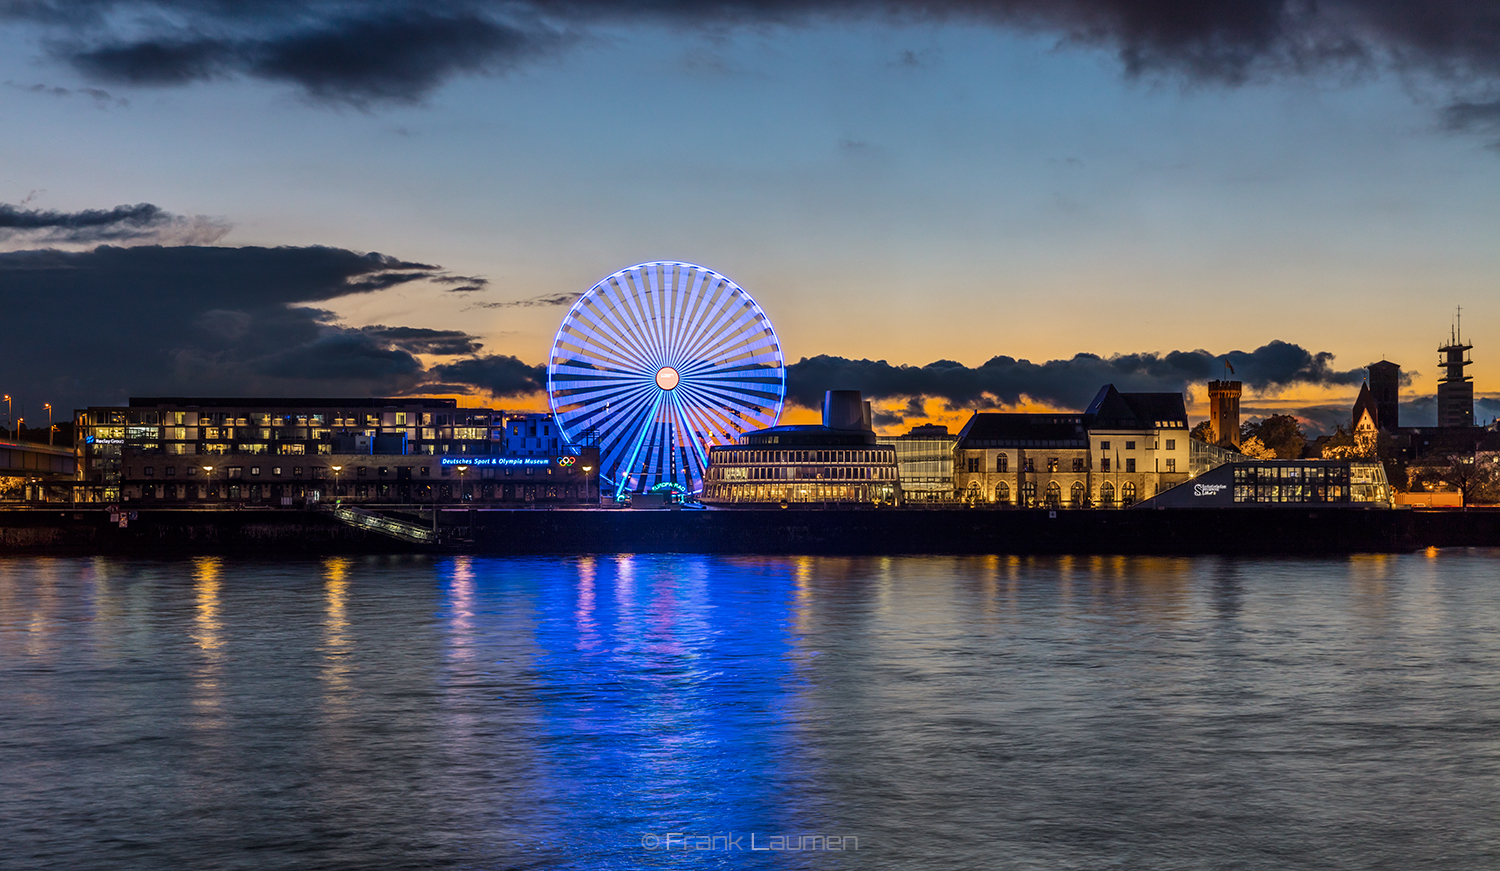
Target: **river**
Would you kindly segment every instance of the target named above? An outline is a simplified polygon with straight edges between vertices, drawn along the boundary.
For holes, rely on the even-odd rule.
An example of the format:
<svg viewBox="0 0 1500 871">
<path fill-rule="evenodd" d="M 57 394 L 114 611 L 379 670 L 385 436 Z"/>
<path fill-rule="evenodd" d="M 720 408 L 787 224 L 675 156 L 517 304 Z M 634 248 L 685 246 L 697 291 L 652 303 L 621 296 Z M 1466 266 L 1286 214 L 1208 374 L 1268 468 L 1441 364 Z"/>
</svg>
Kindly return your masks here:
<svg viewBox="0 0 1500 871">
<path fill-rule="evenodd" d="M 405 557 L 125 560 L 101 558 L 0 558 L 0 867 L 8 869 L 533 869 L 726 868 L 995 869 L 1492 869 L 1500 866 L 1500 551 L 1435 550 L 1414 554 L 1305 559 L 1058 557 L 895 558 L 615 556 L 540 559 Z"/>
</svg>

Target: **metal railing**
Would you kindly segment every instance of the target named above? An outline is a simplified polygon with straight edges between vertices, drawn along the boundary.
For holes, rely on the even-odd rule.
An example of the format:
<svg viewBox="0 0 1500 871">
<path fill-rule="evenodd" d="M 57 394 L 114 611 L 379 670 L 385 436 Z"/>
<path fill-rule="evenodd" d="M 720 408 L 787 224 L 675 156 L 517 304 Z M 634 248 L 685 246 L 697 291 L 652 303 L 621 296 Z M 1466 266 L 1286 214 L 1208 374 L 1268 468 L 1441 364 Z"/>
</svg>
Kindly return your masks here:
<svg viewBox="0 0 1500 871">
<path fill-rule="evenodd" d="M 349 507 L 337 507 L 332 511 L 336 517 L 349 525 L 372 530 L 401 540 L 419 543 L 436 543 L 439 539 L 434 531 L 414 524 L 392 519 L 366 510 Z"/>
</svg>

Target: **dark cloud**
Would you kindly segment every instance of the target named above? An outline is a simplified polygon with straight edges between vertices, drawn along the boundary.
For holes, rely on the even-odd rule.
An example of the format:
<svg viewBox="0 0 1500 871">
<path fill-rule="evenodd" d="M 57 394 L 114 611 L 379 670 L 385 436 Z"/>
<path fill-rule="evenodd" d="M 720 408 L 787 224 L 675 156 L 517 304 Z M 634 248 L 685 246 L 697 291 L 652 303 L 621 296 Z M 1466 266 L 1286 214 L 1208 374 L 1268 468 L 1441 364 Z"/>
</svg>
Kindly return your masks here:
<svg viewBox="0 0 1500 871">
<path fill-rule="evenodd" d="M 475 337 L 460 331 L 402 327 L 371 326 L 362 328 L 362 332 L 400 349 L 416 354 L 447 356 L 478 353 L 482 345 Z"/>
<path fill-rule="evenodd" d="M 480 308 L 493 309 L 523 307 L 547 307 L 570 306 L 583 295 L 580 291 L 548 294 L 521 300 L 506 301 L 483 303 L 476 303 L 474 307 Z"/>
<path fill-rule="evenodd" d="M 527 395 L 546 390 L 546 366 L 527 364 L 515 357 L 504 355 L 485 355 L 433 367 L 430 371 L 432 377 L 445 383 L 470 385 L 498 397 Z"/>
<path fill-rule="evenodd" d="M 422 278 L 436 269 L 386 256 L 324 247 L 245 248 L 140 246 L 128 248 L 102 246 L 88 251 L 31 250 L 0 253 L 0 287 L 5 289 L 7 329 L 21 340 L 0 344 L 0 364 L 10 381 L 6 391 L 63 408 L 89 403 L 117 403 L 132 394 L 377 395 L 412 389 L 427 377 L 416 353 L 471 353 L 480 347 L 473 338 L 459 332 L 395 327 L 355 329 L 339 326 L 331 313 L 309 305 Z"/>
<path fill-rule="evenodd" d="M 150 203 L 117 206 L 112 209 L 69 212 L 31 209 L 0 203 L 0 244 L 19 241 L 25 244 L 97 244 L 101 242 L 168 241 L 191 244 L 208 244 L 220 238 L 231 229 L 227 223 L 202 216 L 186 217 L 169 213 Z"/>
<path fill-rule="evenodd" d="M 1326 352 L 1313 353 L 1290 343 L 1275 340 L 1251 352 L 1233 351 L 1221 356 L 1202 350 L 1120 355 L 1107 358 L 1085 353 L 1039 364 L 1000 355 L 975 368 L 950 361 L 938 361 L 920 367 L 828 356 L 806 358 L 788 367 L 788 399 L 806 407 L 819 407 L 825 389 L 859 389 L 870 399 L 924 397 L 944 400 L 952 408 L 979 408 L 1018 403 L 1024 398 L 1064 408 L 1082 409 L 1104 383 L 1113 383 L 1122 390 L 1149 391 L 1183 391 L 1189 385 L 1224 376 L 1223 357 L 1227 357 L 1235 371 L 1234 378 L 1259 391 L 1273 391 L 1300 384 L 1357 385 L 1365 378 L 1365 369 L 1337 370 L 1330 365 L 1334 356 Z"/>
<path fill-rule="evenodd" d="M 170 6 L 188 13 L 203 30 L 225 31 L 228 35 L 205 36 L 199 30 L 121 39 L 106 33 L 54 44 L 54 51 L 83 73 L 103 81 L 143 85 L 178 85 L 236 75 L 293 83 L 314 99 L 358 105 L 414 102 L 454 75 L 499 72 L 561 43 L 559 32 L 532 21 L 525 27 L 498 19 L 493 14 L 460 8 L 439 14 L 423 3 L 375 3 L 352 15 L 344 4 L 314 3 L 292 11 L 270 4 L 260 16 L 210 3 L 119 4 L 144 6 Z M 495 3 L 498 12 L 514 6 Z"/>
<path fill-rule="evenodd" d="M 454 75 L 499 72 L 570 43 L 572 35 L 596 26 L 641 23 L 710 28 L 774 25 L 792 27 L 833 20 L 869 19 L 896 23 L 969 22 L 1057 38 L 1058 42 L 1113 52 L 1127 76 L 1163 75 L 1232 85 L 1273 76 L 1391 70 L 1434 77 L 1455 86 L 1493 85 L 1500 76 L 1500 6 L 1481 0 L 1223 0 L 660 0 L 459 0 L 439 6 L 414 0 L 383 0 L 357 5 L 335 0 L 269 0 L 256 4 L 209 0 L 14 0 L 0 6 L 0 17 L 42 26 L 52 53 L 99 80 L 164 86 L 235 75 L 290 82 L 319 99 L 360 104 L 415 101 Z M 923 58 L 908 51 L 901 64 L 919 63 Z"/>
<path fill-rule="evenodd" d="M 487 288 L 490 282 L 487 278 L 474 276 L 441 275 L 428 279 L 433 283 L 452 286 L 447 288 L 449 292 L 461 293 L 481 291 Z"/>
</svg>

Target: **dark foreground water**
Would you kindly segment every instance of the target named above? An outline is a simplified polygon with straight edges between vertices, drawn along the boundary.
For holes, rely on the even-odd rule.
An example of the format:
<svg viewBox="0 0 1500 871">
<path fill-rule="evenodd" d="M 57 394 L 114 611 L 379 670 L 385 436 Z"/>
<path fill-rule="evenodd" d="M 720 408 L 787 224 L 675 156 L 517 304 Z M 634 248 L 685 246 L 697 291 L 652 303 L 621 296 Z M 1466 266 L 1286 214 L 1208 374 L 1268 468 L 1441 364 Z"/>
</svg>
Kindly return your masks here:
<svg viewBox="0 0 1500 871">
<path fill-rule="evenodd" d="M 1489 869 L 1500 867 L 1500 553 L 1435 551 L 1424 554 L 1307 560 L 1108 558 L 726 558 L 655 556 L 543 559 L 330 558 L 323 561 L 0 559 L 0 867 L 82 869 L 476 868 Z"/>
</svg>

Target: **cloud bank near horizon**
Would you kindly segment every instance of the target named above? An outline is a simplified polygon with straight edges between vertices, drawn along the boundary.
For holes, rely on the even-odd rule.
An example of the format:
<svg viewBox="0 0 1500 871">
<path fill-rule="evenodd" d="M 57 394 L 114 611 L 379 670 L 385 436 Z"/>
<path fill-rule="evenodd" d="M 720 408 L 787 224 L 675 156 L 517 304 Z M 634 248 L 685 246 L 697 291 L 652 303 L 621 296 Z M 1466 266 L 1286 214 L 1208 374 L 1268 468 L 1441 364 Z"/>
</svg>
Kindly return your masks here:
<svg viewBox="0 0 1500 871">
<path fill-rule="evenodd" d="M 9 290 L 8 326 L 27 340 L 10 375 L 34 398 L 60 407 L 120 403 L 132 395 L 407 395 L 417 393 L 467 394 L 494 400 L 533 399 L 546 388 L 546 368 L 511 355 L 487 353 L 480 338 L 460 330 L 382 324 L 354 327 L 341 324 L 320 303 L 424 282 L 443 294 L 449 273 L 436 265 L 330 247 L 99 246 L 87 251 L 40 249 L 0 253 L 0 284 Z M 1250 351 L 1216 354 L 1203 349 L 1106 357 L 1085 353 L 1040 363 L 999 355 L 976 367 L 945 360 L 916 366 L 821 355 L 788 365 L 788 401 L 807 408 L 819 408 L 825 389 L 858 389 L 884 406 L 883 425 L 924 417 L 929 399 L 952 411 L 992 409 L 1029 402 L 1062 409 L 1082 409 L 1105 382 L 1126 390 L 1178 392 L 1224 374 L 1224 357 L 1249 389 L 1266 396 L 1299 386 L 1355 386 L 1365 377 L 1363 368 L 1337 369 L 1331 356 L 1276 339 Z M 483 278 L 461 276 L 463 282 L 483 284 Z"/>
<path fill-rule="evenodd" d="M 716 36 L 738 28 L 796 28 L 831 22 L 876 21 L 894 25 L 960 23 L 1055 38 L 1060 45 L 1112 52 L 1126 78 L 1154 77 L 1229 86 L 1268 79 L 1333 74 L 1344 77 L 1390 73 L 1424 78 L 1450 95 L 1441 121 L 1451 129 L 1490 129 L 1500 115 L 1500 7 L 1471 0 L 1243 0 L 1229 4 L 1187 0 L 673 0 L 461 0 L 436 6 L 416 0 L 385 0 L 353 5 L 337 0 L 274 0 L 253 4 L 203 0 L 20 0 L 0 6 L 0 21 L 31 30 L 47 55 L 96 83 L 162 87 L 243 77 L 290 84 L 318 103 L 366 106 L 419 102 L 454 76 L 502 74 L 566 49 L 609 27 L 640 25 L 678 27 Z"/>
</svg>

